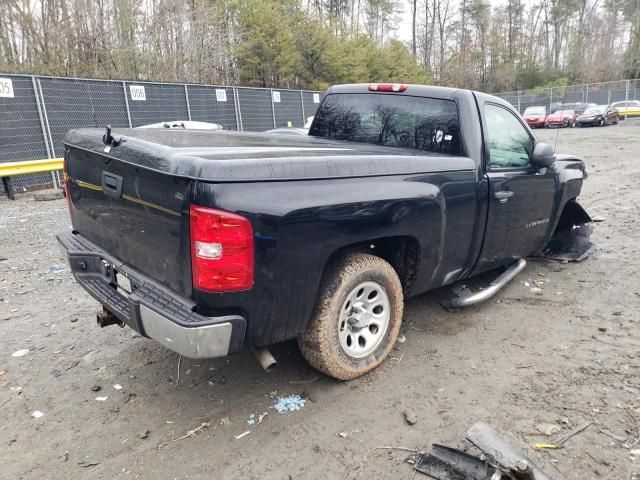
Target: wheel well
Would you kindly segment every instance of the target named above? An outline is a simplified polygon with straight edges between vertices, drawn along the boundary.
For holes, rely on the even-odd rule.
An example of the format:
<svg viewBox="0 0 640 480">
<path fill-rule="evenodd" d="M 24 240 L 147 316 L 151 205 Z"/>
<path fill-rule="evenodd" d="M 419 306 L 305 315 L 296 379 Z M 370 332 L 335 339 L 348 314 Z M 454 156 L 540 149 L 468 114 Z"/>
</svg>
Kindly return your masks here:
<svg viewBox="0 0 640 480">
<path fill-rule="evenodd" d="M 387 237 L 374 239 L 345 246 L 334 252 L 327 261 L 327 265 L 337 258 L 346 254 L 353 253 L 365 253 L 379 257 L 388 262 L 395 270 L 402 284 L 405 295 L 410 291 L 414 283 L 418 270 L 420 262 L 420 244 L 416 238 L 408 236 L 398 236 L 396 237 Z"/>
</svg>

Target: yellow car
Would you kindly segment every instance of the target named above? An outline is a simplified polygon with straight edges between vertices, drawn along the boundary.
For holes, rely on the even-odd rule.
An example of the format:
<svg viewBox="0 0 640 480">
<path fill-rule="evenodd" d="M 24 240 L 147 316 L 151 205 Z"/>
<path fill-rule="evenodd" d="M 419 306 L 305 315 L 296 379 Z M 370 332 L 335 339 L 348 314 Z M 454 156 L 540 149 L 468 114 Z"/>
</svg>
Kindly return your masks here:
<svg viewBox="0 0 640 480">
<path fill-rule="evenodd" d="M 612 107 L 618 110 L 621 119 L 624 119 L 626 117 L 631 117 L 640 116 L 640 101 L 634 100 L 629 101 L 623 101 L 617 102 L 612 104 Z"/>
</svg>

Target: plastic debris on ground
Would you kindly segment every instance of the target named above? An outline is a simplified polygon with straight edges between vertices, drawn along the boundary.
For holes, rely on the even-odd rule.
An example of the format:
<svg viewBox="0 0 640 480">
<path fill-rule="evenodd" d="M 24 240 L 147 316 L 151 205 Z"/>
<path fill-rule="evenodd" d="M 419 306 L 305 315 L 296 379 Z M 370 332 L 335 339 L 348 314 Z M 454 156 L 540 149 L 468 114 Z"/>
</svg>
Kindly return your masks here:
<svg viewBox="0 0 640 480">
<path fill-rule="evenodd" d="M 113 387 L 115 390 L 122 390 L 123 388 L 120 384 L 117 384 L 113 385 Z"/>
<path fill-rule="evenodd" d="M 248 421 L 247 419 L 247 423 L 250 427 L 254 425 L 255 425 L 255 414 L 251 414 L 249 417 Z"/>
<path fill-rule="evenodd" d="M 44 413 L 41 412 L 36 410 L 30 415 L 34 418 L 37 419 L 42 417 L 43 415 L 44 417 Z"/>
<path fill-rule="evenodd" d="M 291 412 L 299 410 L 305 406 L 305 400 L 300 395 L 296 394 L 288 396 L 282 397 L 278 397 L 275 403 L 272 408 L 276 409 L 280 413 Z"/>
<path fill-rule="evenodd" d="M 57 272 L 63 270 L 64 266 L 56 263 L 54 263 L 49 266 L 50 271 L 55 272 Z"/>
<path fill-rule="evenodd" d="M 29 353 L 29 349 L 21 349 L 12 353 L 11 357 L 22 357 Z"/>
<path fill-rule="evenodd" d="M 108 396 L 99 396 L 95 398 L 96 401 L 103 402 L 107 400 L 108 398 Z"/>
</svg>

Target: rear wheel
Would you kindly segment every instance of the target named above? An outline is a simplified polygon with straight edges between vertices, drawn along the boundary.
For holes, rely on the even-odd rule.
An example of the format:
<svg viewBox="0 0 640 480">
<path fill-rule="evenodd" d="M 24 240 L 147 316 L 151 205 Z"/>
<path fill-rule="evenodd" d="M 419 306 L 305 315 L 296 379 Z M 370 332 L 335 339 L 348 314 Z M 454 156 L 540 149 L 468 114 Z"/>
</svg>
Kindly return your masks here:
<svg viewBox="0 0 640 480">
<path fill-rule="evenodd" d="M 366 254 L 350 254 L 332 262 L 325 273 L 314 312 L 305 332 L 298 340 L 302 354 L 313 367 L 337 379 L 348 380 L 361 376 L 379 366 L 392 349 L 400 328 L 403 312 L 403 296 L 401 283 L 395 271 L 390 264 L 378 257 Z"/>
</svg>

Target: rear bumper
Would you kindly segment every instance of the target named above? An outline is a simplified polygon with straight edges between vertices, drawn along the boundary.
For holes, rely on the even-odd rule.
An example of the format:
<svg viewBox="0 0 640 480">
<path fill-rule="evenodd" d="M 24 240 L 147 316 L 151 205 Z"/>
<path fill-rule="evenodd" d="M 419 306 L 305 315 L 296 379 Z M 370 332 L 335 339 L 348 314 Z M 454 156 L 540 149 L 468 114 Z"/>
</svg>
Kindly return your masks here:
<svg viewBox="0 0 640 480">
<path fill-rule="evenodd" d="M 188 358 L 211 358 L 224 356 L 242 349 L 246 328 L 246 320 L 240 315 L 228 315 L 216 317 L 203 316 L 194 311 L 195 303 L 191 300 L 181 296 L 154 281 L 146 275 L 119 261 L 79 234 L 68 231 L 56 236 L 76 280 L 87 292 L 123 322 L 141 334 L 157 341 L 166 347 Z M 116 279 L 125 276 L 132 287 L 130 293 L 118 287 Z"/>
<path fill-rule="evenodd" d="M 545 125 L 545 120 L 526 120 L 526 122 L 529 126 L 534 128 L 537 127 L 544 127 Z"/>
</svg>

